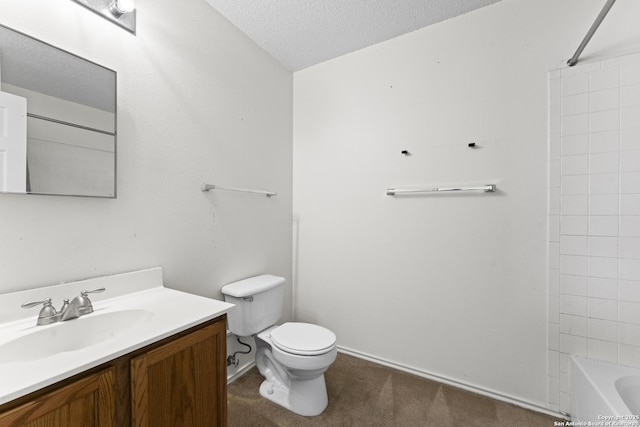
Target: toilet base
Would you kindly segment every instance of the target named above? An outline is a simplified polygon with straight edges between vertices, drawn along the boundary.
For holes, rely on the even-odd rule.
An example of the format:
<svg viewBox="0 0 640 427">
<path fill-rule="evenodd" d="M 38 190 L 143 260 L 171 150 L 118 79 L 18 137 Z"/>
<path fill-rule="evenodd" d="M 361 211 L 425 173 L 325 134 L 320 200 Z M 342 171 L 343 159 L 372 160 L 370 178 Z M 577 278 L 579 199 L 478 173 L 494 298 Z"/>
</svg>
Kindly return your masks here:
<svg viewBox="0 0 640 427">
<path fill-rule="evenodd" d="M 295 413 L 305 416 L 315 416 L 321 414 L 326 408 L 328 404 L 328 399 L 324 375 L 322 375 L 314 379 L 301 381 L 292 379 L 290 385 L 286 386 L 279 381 L 266 379 L 260 386 L 260 395 L 273 402 Z"/>
</svg>

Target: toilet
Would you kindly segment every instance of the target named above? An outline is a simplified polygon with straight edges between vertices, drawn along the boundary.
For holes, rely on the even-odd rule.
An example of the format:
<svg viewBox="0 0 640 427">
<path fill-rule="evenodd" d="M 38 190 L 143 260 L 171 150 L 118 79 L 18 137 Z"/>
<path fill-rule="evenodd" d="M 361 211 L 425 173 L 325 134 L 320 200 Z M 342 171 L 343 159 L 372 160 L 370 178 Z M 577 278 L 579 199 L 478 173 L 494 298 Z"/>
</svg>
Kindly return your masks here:
<svg viewBox="0 0 640 427">
<path fill-rule="evenodd" d="M 328 402 L 324 373 L 335 360 L 337 354 L 335 333 L 325 328 L 311 323 L 292 322 L 276 325 L 282 314 L 285 278 L 266 274 L 225 285 L 222 290 L 226 301 L 237 305 L 228 314 L 228 326 L 230 331 L 238 336 L 254 336 L 256 344 L 256 365 L 259 371 L 265 378 L 259 389 L 261 395 L 277 404 L 303 416 L 313 416 L 321 414 L 327 406 Z"/>
</svg>

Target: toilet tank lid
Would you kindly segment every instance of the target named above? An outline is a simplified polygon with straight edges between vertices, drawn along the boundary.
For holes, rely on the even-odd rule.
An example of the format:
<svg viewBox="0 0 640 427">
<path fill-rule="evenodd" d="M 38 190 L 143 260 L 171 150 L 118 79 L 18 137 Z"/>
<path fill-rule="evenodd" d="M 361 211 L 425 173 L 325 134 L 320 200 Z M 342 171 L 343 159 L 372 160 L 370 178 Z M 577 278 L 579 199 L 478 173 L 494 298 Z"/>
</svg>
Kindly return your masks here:
<svg viewBox="0 0 640 427">
<path fill-rule="evenodd" d="M 225 285 L 220 291 L 225 295 L 240 298 L 249 297 L 276 287 L 281 286 L 285 283 L 285 278 L 269 274 L 266 274 L 258 276 L 252 277 Z"/>
</svg>

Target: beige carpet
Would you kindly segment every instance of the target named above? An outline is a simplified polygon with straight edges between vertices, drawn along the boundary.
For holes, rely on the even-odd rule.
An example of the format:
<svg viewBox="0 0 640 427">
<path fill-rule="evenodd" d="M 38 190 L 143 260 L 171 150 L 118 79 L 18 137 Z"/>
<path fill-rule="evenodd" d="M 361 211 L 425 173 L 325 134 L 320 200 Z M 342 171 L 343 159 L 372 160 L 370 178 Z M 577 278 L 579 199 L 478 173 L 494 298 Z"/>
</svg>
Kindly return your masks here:
<svg viewBox="0 0 640 427">
<path fill-rule="evenodd" d="M 410 427 L 417 426 L 450 427 L 484 426 L 499 427 L 503 426 L 550 427 L 554 425 L 555 418 L 531 411 L 509 404 L 346 355 L 339 353 L 336 361 L 325 374 L 330 404 L 323 414 L 315 417 L 305 417 L 297 415 L 261 397 L 258 390 L 263 379 L 255 367 L 228 386 L 229 427 L 288 426 L 340 426 L 371 426 Z"/>
</svg>

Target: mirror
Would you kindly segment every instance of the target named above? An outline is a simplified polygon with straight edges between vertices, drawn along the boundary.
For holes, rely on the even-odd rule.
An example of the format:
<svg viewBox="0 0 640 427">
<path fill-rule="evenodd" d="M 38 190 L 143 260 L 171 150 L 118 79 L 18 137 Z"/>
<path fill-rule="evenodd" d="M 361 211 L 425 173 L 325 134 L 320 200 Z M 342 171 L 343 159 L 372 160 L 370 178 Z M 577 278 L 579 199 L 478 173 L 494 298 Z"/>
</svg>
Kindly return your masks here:
<svg viewBox="0 0 640 427">
<path fill-rule="evenodd" d="M 0 25 L 0 189 L 6 192 L 24 192 L 30 194 L 65 195 L 116 198 L 116 72 L 21 33 Z M 26 125 L 26 138 L 20 133 Z"/>
</svg>

